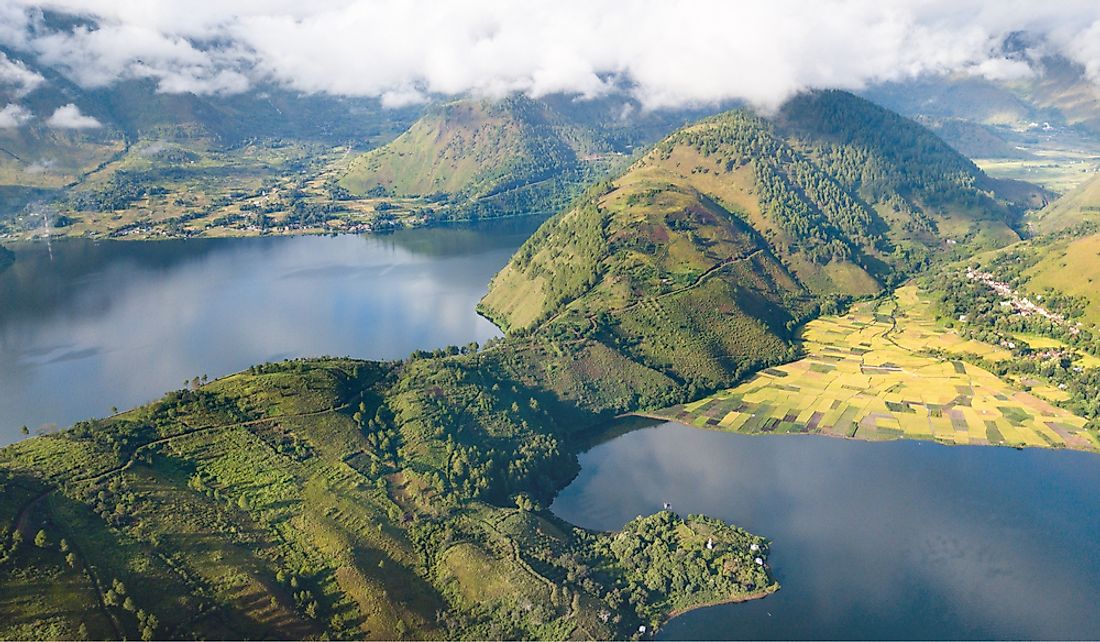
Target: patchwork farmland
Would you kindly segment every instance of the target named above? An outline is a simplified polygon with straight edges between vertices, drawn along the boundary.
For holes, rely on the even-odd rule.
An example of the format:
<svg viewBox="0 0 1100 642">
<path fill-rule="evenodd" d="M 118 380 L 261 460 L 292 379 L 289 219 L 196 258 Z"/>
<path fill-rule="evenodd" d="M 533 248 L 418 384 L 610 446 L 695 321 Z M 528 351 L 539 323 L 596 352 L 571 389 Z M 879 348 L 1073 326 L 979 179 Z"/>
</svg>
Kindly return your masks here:
<svg viewBox="0 0 1100 642">
<path fill-rule="evenodd" d="M 1025 391 L 1018 390 L 988 371 L 959 360 L 930 356 L 929 350 L 950 354 L 977 354 L 994 361 L 1009 355 L 995 346 L 966 339 L 937 325 L 926 301 L 913 285 L 898 290 L 891 299 L 855 304 L 846 316 L 820 318 L 807 325 L 802 336 L 805 358 L 763 371 L 743 384 L 685 405 L 658 411 L 655 416 L 702 428 L 750 433 L 814 433 L 871 440 L 904 438 L 934 440 L 950 444 L 983 444 L 1100 450 L 1096 437 L 1083 429 L 1086 420 Z"/>
</svg>

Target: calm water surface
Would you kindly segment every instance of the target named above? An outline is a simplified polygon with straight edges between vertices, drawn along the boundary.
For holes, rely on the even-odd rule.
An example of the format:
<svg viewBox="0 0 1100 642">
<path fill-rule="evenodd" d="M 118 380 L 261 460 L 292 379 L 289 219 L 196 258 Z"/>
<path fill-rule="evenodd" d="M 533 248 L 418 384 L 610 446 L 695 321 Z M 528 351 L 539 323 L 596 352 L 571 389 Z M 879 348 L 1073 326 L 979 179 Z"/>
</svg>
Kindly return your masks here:
<svg viewBox="0 0 1100 642">
<path fill-rule="evenodd" d="M 747 436 L 698 430 L 672 423 L 621 435 L 581 455 L 581 475 L 559 495 L 551 510 L 573 523 L 596 529 L 617 529 L 634 516 L 658 511 L 667 500 L 679 514 L 704 513 L 726 519 L 774 540 L 772 562 L 783 589 L 765 600 L 698 610 L 670 621 L 659 636 L 666 639 L 1035 638 L 1099 638 L 1100 626 L 1100 457 L 1082 453 L 978 447 L 950 447 L 918 442 L 863 443 L 815 436 Z"/>
<path fill-rule="evenodd" d="M 412 351 L 485 340 L 499 332 L 473 311 L 491 278 L 542 220 L 540 216 L 466 226 L 403 231 L 386 236 L 292 237 L 142 242 L 55 241 L 51 255 L 44 243 L 16 247 L 17 263 L 0 273 L 0 445 L 19 439 L 23 424 L 33 430 L 109 414 L 112 406 L 124 408 L 144 403 L 198 375 L 221 376 L 264 361 L 301 356 L 338 355 L 383 359 L 404 357 Z"/>
</svg>

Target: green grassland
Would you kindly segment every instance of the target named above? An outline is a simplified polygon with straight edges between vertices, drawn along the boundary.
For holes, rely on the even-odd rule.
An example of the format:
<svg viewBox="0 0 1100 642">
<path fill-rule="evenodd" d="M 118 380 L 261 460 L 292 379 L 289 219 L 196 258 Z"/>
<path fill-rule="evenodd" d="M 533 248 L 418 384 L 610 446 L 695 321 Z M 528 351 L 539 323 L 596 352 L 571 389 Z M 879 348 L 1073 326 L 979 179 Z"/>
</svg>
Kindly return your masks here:
<svg viewBox="0 0 1100 642">
<path fill-rule="evenodd" d="M 1093 430 L 1085 430 L 1086 420 L 1012 386 L 990 372 L 949 355 L 978 355 L 991 361 L 1011 357 L 1004 349 L 964 338 L 938 325 L 930 309 L 931 302 L 913 286 L 906 286 L 887 299 L 856 304 L 845 316 L 819 318 L 809 323 L 802 332 L 804 357 L 794 362 L 765 370 L 741 385 L 654 415 L 704 428 L 751 433 L 814 433 L 871 440 L 904 438 L 933 440 L 951 444 L 983 444 L 1069 448 L 1100 452 L 1100 441 Z"/>
<path fill-rule="evenodd" d="M 1051 132 L 1037 131 L 1019 131 L 1002 127 L 995 130 L 1004 138 L 1014 154 L 1008 157 L 1001 155 L 975 155 L 975 163 L 991 176 L 997 178 L 1023 181 L 1040 186 L 1058 194 L 1067 194 L 1094 177 L 1100 169 L 1100 144 L 1095 135 L 1087 135 L 1071 128 L 1059 127 Z"/>
</svg>

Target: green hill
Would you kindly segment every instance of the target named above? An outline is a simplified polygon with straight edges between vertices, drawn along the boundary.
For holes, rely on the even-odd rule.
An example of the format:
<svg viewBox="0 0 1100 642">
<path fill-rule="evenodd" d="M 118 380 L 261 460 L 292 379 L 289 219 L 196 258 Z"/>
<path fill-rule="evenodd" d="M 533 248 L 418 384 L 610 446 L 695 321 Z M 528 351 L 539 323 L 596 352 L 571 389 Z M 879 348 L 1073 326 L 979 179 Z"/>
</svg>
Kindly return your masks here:
<svg viewBox="0 0 1100 642">
<path fill-rule="evenodd" d="M 573 124 L 545 103 L 518 94 L 502 100 L 461 100 L 431 110 L 394 141 L 355 159 L 339 183 L 352 194 L 421 197 L 450 203 L 464 215 L 514 213 L 551 209 L 563 204 L 587 174 L 590 165 L 608 152 L 608 147 L 586 128 Z"/>
<path fill-rule="evenodd" d="M 735 379 L 744 372 L 786 357 L 791 328 L 823 302 L 874 294 L 935 257 L 1008 244 L 1019 238 L 1010 226 L 1015 211 L 997 197 L 991 181 L 964 158 L 919 125 L 843 92 L 818 92 L 793 99 L 770 121 L 744 111 L 727 112 L 684 128 L 659 143 L 624 174 L 587 195 L 576 206 L 545 224 L 494 279 L 481 306 L 482 312 L 512 334 L 564 327 L 581 328 L 634 360 L 685 384 L 709 388 Z"/>
<path fill-rule="evenodd" d="M 1100 222 L 1100 175 L 1097 175 L 1028 217 L 1029 224 L 1040 234 L 1058 232 L 1088 222 Z"/>
</svg>

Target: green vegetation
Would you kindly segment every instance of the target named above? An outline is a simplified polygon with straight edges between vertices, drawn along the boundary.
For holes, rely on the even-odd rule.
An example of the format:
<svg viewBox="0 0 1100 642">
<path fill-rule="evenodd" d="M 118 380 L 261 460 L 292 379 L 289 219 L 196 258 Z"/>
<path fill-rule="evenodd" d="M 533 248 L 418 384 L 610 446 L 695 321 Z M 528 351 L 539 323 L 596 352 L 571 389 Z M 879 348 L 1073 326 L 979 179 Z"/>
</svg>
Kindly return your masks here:
<svg viewBox="0 0 1100 642">
<path fill-rule="evenodd" d="M 806 320 L 884 291 L 931 263 L 1015 240 L 1015 210 L 980 171 L 922 128 L 845 93 L 825 92 L 800 97 L 770 121 L 738 110 L 684 128 L 657 145 L 615 181 L 596 184 L 536 232 L 494 280 L 480 308 L 507 331 L 492 343 L 418 352 L 397 364 L 325 359 L 266 364 L 206 385 L 198 381 L 148 406 L 0 450 L 6 561 L 0 567 L 1 637 L 272 637 L 623 638 L 651 632 L 666 616 L 705 604 L 763 596 L 777 587 L 765 564 L 765 541 L 708 517 L 659 514 L 635 519 L 613 534 L 590 533 L 559 521 L 543 509 L 577 470 L 576 452 L 591 440 L 590 428 L 620 413 L 671 407 L 738 383 L 758 369 L 782 379 L 780 364 L 797 357 L 796 331 Z M 488 127 L 448 126 L 447 156 L 428 148 L 439 174 L 390 177 L 402 190 L 447 189 L 480 199 L 506 174 L 553 171 L 552 161 L 578 152 L 541 135 L 515 137 L 513 118 L 554 130 L 541 108 L 519 99 L 501 107 L 450 105 L 435 122 L 464 117 Z M 519 140 L 534 145 L 504 169 L 468 160 Z M 106 201 L 164 197 L 128 183 L 142 168 L 107 182 Z M 1031 425 L 1037 413 L 1022 414 L 1006 398 L 991 431 Z M 381 155 L 422 148 L 431 117 Z M 869 385 L 862 392 L 902 415 L 908 403 Z M 351 190 L 328 177 L 312 183 L 343 204 Z M 821 358 L 804 370 L 825 377 L 838 370 L 836 359 Z M 890 363 L 871 363 L 852 352 L 853 367 L 892 373 Z M 248 216 L 273 215 L 253 194 Z M 298 215 L 323 218 L 332 212 L 302 206 Z M 486 146 L 473 134 L 496 133 Z"/>
<path fill-rule="evenodd" d="M 555 210 L 565 205 L 585 181 L 607 169 L 608 162 L 616 157 L 612 149 L 591 130 L 573 122 L 544 102 L 517 95 L 499 101 L 465 100 L 445 104 L 430 111 L 397 139 L 354 160 L 338 184 L 354 195 L 423 199 L 439 208 L 438 216 L 449 218 L 482 217 Z"/>
<path fill-rule="evenodd" d="M 841 437 L 874 440 L 904 438 L 934 440 L 949 444 L 986 444 L 1037 447 L 1053 447 L 1100 451 L 1097 425 L 1088 425 L 1078 404 L 1047 401 L 1010 385 L 1004 379 L 1017 355 L 982 335 L 985 322 L 967 323 L 960 332 L 947 329 L 936 318 L 937 310 L 951 315 L 958 309 L 941 301 L 934 305 L 929 295 L 908 284 L 888 298 L 856 304 L 843 316 L 823 317 L 808 323 L 801 336 L 805 358 L 763 371 L 745 383 L 691 403 L 650 414 L 703 428 L 751 433 L 818 433 Z"/>
<path fill-rule="evenodd" d="M 662 513 L 630 522 L 620 533 L 598 534 L 577 529 L 540 510 L 575 469 L 572 446 L 581 424 L 559 423 L 530 390 L 494 377 L 490 353 L 470 347 L 384 364 L 332 359 L 269 364 L 214 382 L 171 393 L 154 404 L 107 419 L 80 423 L 68 432 L 25 441 L 0 451 L 0 523 L 4 534 L 0 578 L 0 637 L 36 638 L 332 637 L 619 638 L 658 624 L 673 610 L 760 595 L 776 588 L 765 567 L 753 561 L 767 546 L 760 538 L 711 519 Z"/>
<path fill-rule="evenodd" d="M 1100 221 L 1100 174 L 1091 177 L 1075 189 L 1029 217 L 1029 223 L 1039 233 L 1050 234 L 1068 230 L 1090 222 L 1095 223 Z"/>
<path fill-rule="evenodd" d="M 790 359 L 792 329 L 822 309 L 834 309 L 840 301 L 875 294 L 936 259 L 1019 239 L 1010 226 L 1015 211 L 992 191 L 995 185 L 970 163 L 918 125 L 842 92 L 820 92 L 793 100 L 771 123 L 741 110 L 708 118 L 668 136 L 619 178 L 592 188 L 568 211 L 552 219 L 533 235 L 494 279 L 479 309 L 512 335 L 594 341 L 675 382 L 684 399 L 729 386 L 748 373 Z"/>
</svg>

